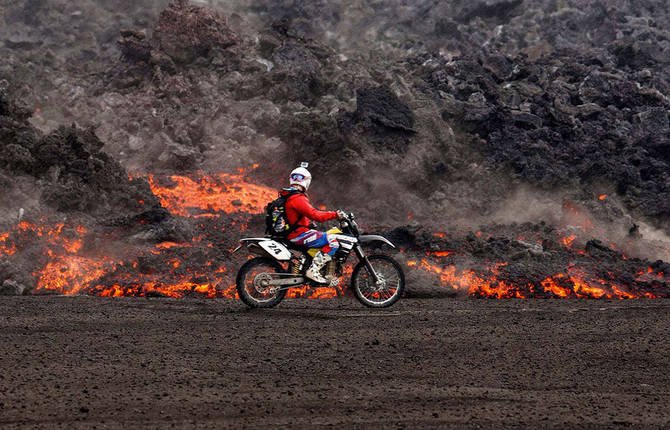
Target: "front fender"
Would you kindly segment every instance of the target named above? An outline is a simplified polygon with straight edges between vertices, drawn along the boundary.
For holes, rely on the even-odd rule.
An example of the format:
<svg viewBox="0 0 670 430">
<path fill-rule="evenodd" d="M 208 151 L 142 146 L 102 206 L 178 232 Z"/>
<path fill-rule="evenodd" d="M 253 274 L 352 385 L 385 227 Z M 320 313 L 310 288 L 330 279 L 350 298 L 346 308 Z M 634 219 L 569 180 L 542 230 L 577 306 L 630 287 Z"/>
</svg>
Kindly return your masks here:
<svg viewBox="0 0 670 430">
<path fill-rule="evenodd" d="M 380 241 L 389 245 L 395 249 L 395 245 L 394 245 L 388 240 L 382 236 L 378 235 L 362 235 L 358 238 L 361 243 L 367 243 L 371 242 Z"/>
</svg>

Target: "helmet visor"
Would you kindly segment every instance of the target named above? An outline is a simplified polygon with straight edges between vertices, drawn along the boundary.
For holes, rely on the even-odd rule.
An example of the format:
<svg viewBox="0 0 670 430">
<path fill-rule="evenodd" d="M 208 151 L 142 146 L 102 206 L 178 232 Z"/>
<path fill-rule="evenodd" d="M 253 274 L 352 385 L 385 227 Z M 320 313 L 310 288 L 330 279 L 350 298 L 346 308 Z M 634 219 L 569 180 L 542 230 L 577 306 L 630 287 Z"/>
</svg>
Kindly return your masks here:
<svg viewBox="0 0 670 430">
<path fill-rule="evenodd" d="M 297 181 L 301 181 L 305 180 L 305 175 L 297 173 L 294 173 L 290 175 L 290 179 L 293 180 Z"/>
</svg>

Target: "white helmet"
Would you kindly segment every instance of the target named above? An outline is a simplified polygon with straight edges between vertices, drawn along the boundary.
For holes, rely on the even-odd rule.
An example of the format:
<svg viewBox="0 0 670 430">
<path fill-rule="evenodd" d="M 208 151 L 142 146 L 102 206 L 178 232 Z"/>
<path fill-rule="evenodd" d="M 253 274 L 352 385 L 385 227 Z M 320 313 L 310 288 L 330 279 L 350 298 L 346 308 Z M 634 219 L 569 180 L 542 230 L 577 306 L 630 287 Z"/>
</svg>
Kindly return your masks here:
<svg viewBox="0 0 670 430">
<path fill-rule="evenodd" d="M 306 162 L 302 162 L 300 167 L 297 168 L 292 171 L 289 177 L 289 185 L 299 185 L 303 187 L 306 192 L 310 185 L 312 177 L 310 173 L 306 168 L 309 164 Z"/>
</svg>

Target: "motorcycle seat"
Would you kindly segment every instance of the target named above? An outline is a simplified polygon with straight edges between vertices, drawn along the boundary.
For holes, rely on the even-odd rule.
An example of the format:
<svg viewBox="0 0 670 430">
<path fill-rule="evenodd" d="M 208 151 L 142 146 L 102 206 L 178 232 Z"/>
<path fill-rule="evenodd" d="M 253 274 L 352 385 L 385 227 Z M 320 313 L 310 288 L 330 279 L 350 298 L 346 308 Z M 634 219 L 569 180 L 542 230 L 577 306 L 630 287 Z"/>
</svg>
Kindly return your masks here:
<svg viewBox="0 0 670 430">
<path fill-rule="evenodd" d="M 298 245 L 285 238 L 272 237 L 270 238 L 280 243 L 285 246 L 289 249 L 297 250 L 298 251 L 306 251 L 310 248 L 308 248 L 302 245 Z"/>
</svg>

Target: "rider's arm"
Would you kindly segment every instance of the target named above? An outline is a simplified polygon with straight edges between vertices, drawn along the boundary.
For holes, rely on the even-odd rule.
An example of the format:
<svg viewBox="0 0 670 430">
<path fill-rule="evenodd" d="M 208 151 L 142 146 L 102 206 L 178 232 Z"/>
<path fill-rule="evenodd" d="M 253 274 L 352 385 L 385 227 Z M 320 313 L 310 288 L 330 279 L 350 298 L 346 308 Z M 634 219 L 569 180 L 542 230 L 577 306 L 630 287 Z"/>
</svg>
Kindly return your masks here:
<svg viewBox="0 0 670 430">
<path fill-rule="evenodd" d="M 291 202 L 295 210 L 301 215 L 318 222 L 323 222 L 337 218 L 337 212 L 331 211 L 322 211 L 318 210 L 312 206 L 306 196 L 302 195 L 296 195 Z"/>
</svg>

